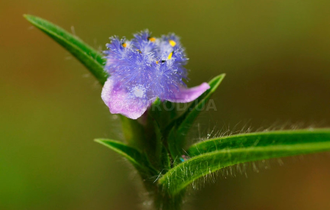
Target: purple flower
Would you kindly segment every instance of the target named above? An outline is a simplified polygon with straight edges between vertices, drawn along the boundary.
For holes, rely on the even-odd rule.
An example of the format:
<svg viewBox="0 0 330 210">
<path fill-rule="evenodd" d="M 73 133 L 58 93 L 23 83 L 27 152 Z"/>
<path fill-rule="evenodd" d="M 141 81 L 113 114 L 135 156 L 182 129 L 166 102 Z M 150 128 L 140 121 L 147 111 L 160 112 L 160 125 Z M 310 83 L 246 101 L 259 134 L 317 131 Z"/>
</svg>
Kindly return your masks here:
<svg viewBox="0 0 330 210">
<path fill-rule="evenodd" d="M 157 38 L 152 37 L 148 31 L 144 31 L 134 35 L 133 40 L 120 39 L 117 37 L 111 37 L 111 43 L 107 45 L 108 50 L 105 52 L 107 60 L 105 69 L 110 75 L 103 88 L 102 93 L 102 99 L 109 108 L 111 113 L 116 114 L 122 114 L 132 119 L 138 119 L 156 99 L 165 100 L 178 103 L 185 103 L 193 101 L 197 98 L 210 87 L 207 83 L 203 83 L 199 86 L 188 89 L 182 79 L 187 80 L 187 71 L 183 66 L 188 62 L 186 56 L 177 36 L 171 34 Z"/>
</svg>

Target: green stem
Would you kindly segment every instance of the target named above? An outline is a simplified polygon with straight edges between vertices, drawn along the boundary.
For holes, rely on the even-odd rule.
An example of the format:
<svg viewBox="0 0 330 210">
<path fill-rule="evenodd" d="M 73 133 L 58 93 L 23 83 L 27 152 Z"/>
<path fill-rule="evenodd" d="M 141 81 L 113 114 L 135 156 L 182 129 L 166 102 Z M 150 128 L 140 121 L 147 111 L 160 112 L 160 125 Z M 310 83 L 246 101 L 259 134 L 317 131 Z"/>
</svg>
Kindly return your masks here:
<svg viewBox="0 0 330 210">
<path fill-rule="evenodd" d="M 183 193 L 174 196 L 169 194 L 165 192 L 161 192 L 155 196 L 154 199 L 154 205 L 156 210 L 181 210 L 183 197 L 184 195 Z"/>
<path fill-rule="evenodd" d="M 163 122 L 156 113 L 150 111 L 143 122 L 143 123 L 121 116 L 122 124 L 125 138 L 128 144 L 139 149 L 141 151 L 146 155 L 149 162 L 152 166 L 156 168 L 157 173 L 144 173 L 140 174 L 145 188 L 153 201 L 153 206 L 155 210 L 181 210 L 183 197 L 185 192 L 181 192 L 175 195 L 169 193 L 168 189 L 162 188 L 155 179 L 157 178 L 157 180 L 169 170 L 173 167 L 173 157 L 171 157 L 168 146 L 168 136 L 164 134 L 164 126 L 161 126 L 159 122 Z M 160 115 L 164 113 L 157 113 Z"/>
</svg>

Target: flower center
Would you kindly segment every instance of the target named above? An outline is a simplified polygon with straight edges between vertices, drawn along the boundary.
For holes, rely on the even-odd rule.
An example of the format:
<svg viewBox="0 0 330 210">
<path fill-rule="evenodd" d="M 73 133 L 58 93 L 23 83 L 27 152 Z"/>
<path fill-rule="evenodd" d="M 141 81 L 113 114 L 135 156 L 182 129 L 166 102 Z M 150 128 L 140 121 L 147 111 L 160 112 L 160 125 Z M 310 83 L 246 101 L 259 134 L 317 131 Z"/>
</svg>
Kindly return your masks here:
<svg viewBox="0 0 330 210">
<path fill-rule="evenodd" d="M 141 86 L 135 86 L 134 88 L 133 86 L 132 93 L 137 97 L 142 98 L 144 96 L 145 92 L 145 88 Z"/>
</svg>

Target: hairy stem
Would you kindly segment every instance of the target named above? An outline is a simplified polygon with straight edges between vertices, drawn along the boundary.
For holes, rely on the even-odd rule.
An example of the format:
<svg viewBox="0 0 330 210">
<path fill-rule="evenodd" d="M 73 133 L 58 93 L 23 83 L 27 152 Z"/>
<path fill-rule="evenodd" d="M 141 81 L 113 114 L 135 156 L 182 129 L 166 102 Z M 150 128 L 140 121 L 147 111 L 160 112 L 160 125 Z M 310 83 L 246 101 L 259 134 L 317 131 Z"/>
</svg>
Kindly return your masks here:
<svg viewBox="0 0 330 210">
<path fill-rule="evenodd" d="M 169 194 L 165 192 L 161 192 L 155 196 L 154 199 L 154 205 L 156 210 L 181 210 L 183 197 L 184 195 L 183 193 L 175 196 Z"/>
</svg>

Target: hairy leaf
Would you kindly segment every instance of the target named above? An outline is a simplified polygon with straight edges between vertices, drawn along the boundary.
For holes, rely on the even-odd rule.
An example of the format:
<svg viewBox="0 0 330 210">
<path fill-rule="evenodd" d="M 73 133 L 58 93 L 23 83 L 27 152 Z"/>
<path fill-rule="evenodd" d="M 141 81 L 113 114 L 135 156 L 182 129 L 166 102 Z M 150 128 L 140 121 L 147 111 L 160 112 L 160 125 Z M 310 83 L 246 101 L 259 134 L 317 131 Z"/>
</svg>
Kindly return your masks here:
<svg viewBox="0 0 330 210">
<path fill-rule="evenodd" d="M 187 152 L 191 155 L 191 159 L 187 160 L 168 171 L 164 176 L 160 178 L 159 183 L 173 195 L 178 193 L 191 183 L 199 178 L 207 175 L 220 169 L 237 164 L 242 163 L 260 160 L 319 152 L 330 150 L 330 130 L 298 130 L 294 131 L 284 131 L 243 134 L 217 138 L 198 143 L 192 146 Z"/>
<path fill-rule="evenodd" d="M 63 29 L 45 20 L 35 16 L 29 15 L 24 15 L 25 18 L 33 25 L 45 33 L 54 40 L 66 49 L 82 63 L 96 78 L 103 86 L 109 75 L 103 70 L 103 68 L 105 61 L 102 56 L 102 55 L 82 41 L 77 37 L 69 33 Z"/>
<path fill-rule="evenodd" d="M 273 145 L 271 146 L 280 145 L 290 145 L 298 143 L 306 143 L 323 142 L 327 142 L 330 134 L 330 130 L 324 129 L 318 129 L 314 130 L 285 130 L 281 131 L 261 132 L 241 134 L 234 135 L 211 139 L 199 142 L 193 145 L 189 148 L 188 153 L 191 157 L 206 153 L 231 148 L 229 149 L 240 148 L 245 148 L 258 146 L 259 147 Z"/>
</svg>

